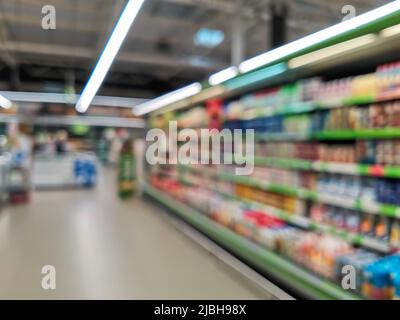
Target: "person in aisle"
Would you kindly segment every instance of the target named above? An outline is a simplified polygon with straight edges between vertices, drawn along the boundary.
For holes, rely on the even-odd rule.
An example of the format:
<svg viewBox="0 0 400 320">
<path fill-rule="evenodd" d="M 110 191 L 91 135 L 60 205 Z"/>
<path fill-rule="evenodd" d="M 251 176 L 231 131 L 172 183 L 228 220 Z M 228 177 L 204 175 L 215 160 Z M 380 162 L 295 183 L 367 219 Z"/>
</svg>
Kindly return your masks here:
<svg viewBox="0 0 400 320">
<path fill-rule="evenodd" d="M 9 131 L 10 135 L 11 166 L 9 184 L 9 201 L 13 204 L 21 204 L 29 202 L 31 191 L 32 154 L 33 144 L 30 134 L 31 129 L 28 125 L 20 124 L 17 126 L 11 126 Z"/>
<path fill-rule="evenodd" d="M 55 138 L 55 148 L 56 154 L 60 155 L 64 154 L 68 152 L 68 148 L 67 143 L 68 135 L 66 131 L 65 130 L 61 130 L 57 132 Z"/>
<path fill-rule="evenodd" d="M 109 150 L 108 159 L 109 164 L 114 165 L 118 164 L 119 153 L 122 147 L 122 143 L 115 130 L 109 130 L 107 133 L 107 138 L 109 141 L 110 146 Z"/>
<path fill-rule="evenodd" d="M 14 157 L 18 158 L 22 166 L 30 167 L 32 163 L 32 151 L 33 143 L 32 139 L 29 134 L 30 132 L 30 127 L 24 124 L 21 124 L 16 127 L 10 127 L 10 150 L 14 156 Z"/>
</svg>

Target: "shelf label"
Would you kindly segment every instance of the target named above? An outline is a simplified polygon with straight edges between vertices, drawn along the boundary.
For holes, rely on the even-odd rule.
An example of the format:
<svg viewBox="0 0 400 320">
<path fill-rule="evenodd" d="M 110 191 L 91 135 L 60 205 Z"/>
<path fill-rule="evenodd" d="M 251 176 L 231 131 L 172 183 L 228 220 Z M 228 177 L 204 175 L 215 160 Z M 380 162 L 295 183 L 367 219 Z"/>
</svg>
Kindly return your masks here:
<svg viewBox="0 0 400 320">
<path fill-rule="evenodd" d="M 381 177 L 385 175 L 385 170 L 384 166 L 379 165 L 369 166 L 368 172 L 370 175 L 375 176 Z"/>
</svg>

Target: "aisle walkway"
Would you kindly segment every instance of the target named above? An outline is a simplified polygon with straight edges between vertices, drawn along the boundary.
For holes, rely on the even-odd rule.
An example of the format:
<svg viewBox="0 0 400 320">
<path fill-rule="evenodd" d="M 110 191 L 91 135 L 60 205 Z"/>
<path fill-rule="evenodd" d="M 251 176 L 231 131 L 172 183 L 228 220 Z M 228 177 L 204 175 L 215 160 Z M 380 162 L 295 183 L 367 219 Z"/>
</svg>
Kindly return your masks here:
<svg viewBox="0 0 400 320">
<path fill-rule="evenodd" d="M 22 298 L 27 299 L 196 299 L 243 299 L 266 298 L 261 293 L 235 272 L 173 228 L 159 212 L 160 208 L 150 203 L 137 199 L 127 202 L 121 202 L 115 195 L 114 173 L 105 171 L 97 190 L 40 192 L 34 193 L 32 203 L 26 206 L 7 208 L 0 212 L 0 299 Z M 44 265 L 53 265 L 56 269 L 56 290 L 43 290 L 41 286 L 42 275 L 41 270 Z"/>
</svg>

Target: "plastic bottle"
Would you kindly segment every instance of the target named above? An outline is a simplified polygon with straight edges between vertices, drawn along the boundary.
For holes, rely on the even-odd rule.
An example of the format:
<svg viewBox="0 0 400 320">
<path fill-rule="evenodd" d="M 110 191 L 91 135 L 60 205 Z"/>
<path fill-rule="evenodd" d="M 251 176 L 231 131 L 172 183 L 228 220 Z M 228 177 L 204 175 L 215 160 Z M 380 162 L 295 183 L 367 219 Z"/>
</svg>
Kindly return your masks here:
<svg viewBox="0 0 400 320">
<path fill-rule="evenodd" d="M 131 141 L 126 141 L 123 146 L 120 154 L 119 165 L 118 186 L 119 190 L 118 191 L 120 198 L 125 199 L 130 197 L 134 195 L 135 189 L 135 180 L 136 176 L 135 167 L 135 159 L 133 151 L 133 145 Z"/>
</svg>

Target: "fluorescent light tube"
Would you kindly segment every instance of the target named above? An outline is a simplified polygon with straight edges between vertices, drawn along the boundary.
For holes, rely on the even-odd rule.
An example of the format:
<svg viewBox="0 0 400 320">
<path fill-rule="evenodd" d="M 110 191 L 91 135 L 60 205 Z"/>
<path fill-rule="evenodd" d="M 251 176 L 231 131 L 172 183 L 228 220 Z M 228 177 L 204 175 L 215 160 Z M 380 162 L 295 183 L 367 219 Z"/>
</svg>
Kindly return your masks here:
<svg viewBox="0 0 400 320">
<path fill-rule="evenodd" d="M 299 67 L 331 57 L 342 53 L 347 52 L 360 47 L 368 44 L 376 40 L 377 36 L 373 34 L 368 34 L 363 36 L 334 45 L 300 56 L 292 59 L 288 62 L 289 68 L 295 68 Z"/>
<path fill-rule="evenodd" d="M 12 102 L 6 98 L 4 96 L 0 95 L 0 107 L 7 109 L 8 109 L 12 106 Z"/>
<path fill-rule="evenodd" d="M 84 112 L 88 109 L 91 103 L 103 81 L 128 32 L 140 9 L 144 1 L 145 0 L 129 0 L 120 17 L 93 71 L 75 107 L 77 111 Z"/>
<path fill-rule="evenodd" d="M 62 93 L 31 92 L 11 91 L 0 91 L 0 95 L 2 95 L 12 101 L 25 102 L 52 103 L 57 103 L 66 104 L 71 102 L 77 102 L 79 98 L 79 95 L 71 95 L 70 101 L 66 100 L 66 95 Z M 139 104 L 147 101 L 147 99 L 136 98 L 132 98 L 109 96 L 96 96 L 91 103 L 93 105 L 99 106 L 116 107 L 131 108 Z"/>
<path fill-rule="evenodd" d="M 156 110 L 176 102 L 195 95 L 201 92 L 202 88 L 201 83 L 194 83 L 190 85 L 172 92 L 166 94 L 157 98 L 144 103 L 137 106 L 133 110 L 136 115 L 140 116 Z"/>
<path fill-rule="evenodd" d="M 388 37 L 396 35 L 400 33 L 400 24 L 393 26 L 385 29 L 380 32 L 379 35 L 383 37 Z"/>
<path fill-rule="evenodd" d="M 220 84 L 234 77 L 238 74 L 238 70 L 237 67 L 233 66 L 230 67 L 225 69 L 218 72 L 214 74 L 209 77 L 209 84 L 213 86 L 216 85 Z"/>
<path fill-rule="evenodd" d="M 400 10 L 400 0 L 397 0 L 363 14 L 337 24 L 297 40 L 267 52 L 245 61 L 240 64 L 239 67 L 240 72 L 247 72 L 258 68 L 262 66 L 279 60 L 313 45 L 320 43 L 343 33 L 357 28 L 368 23 L 375 21 L 387 15 L 392 14 L 396 11 Z"/>
</svg>

